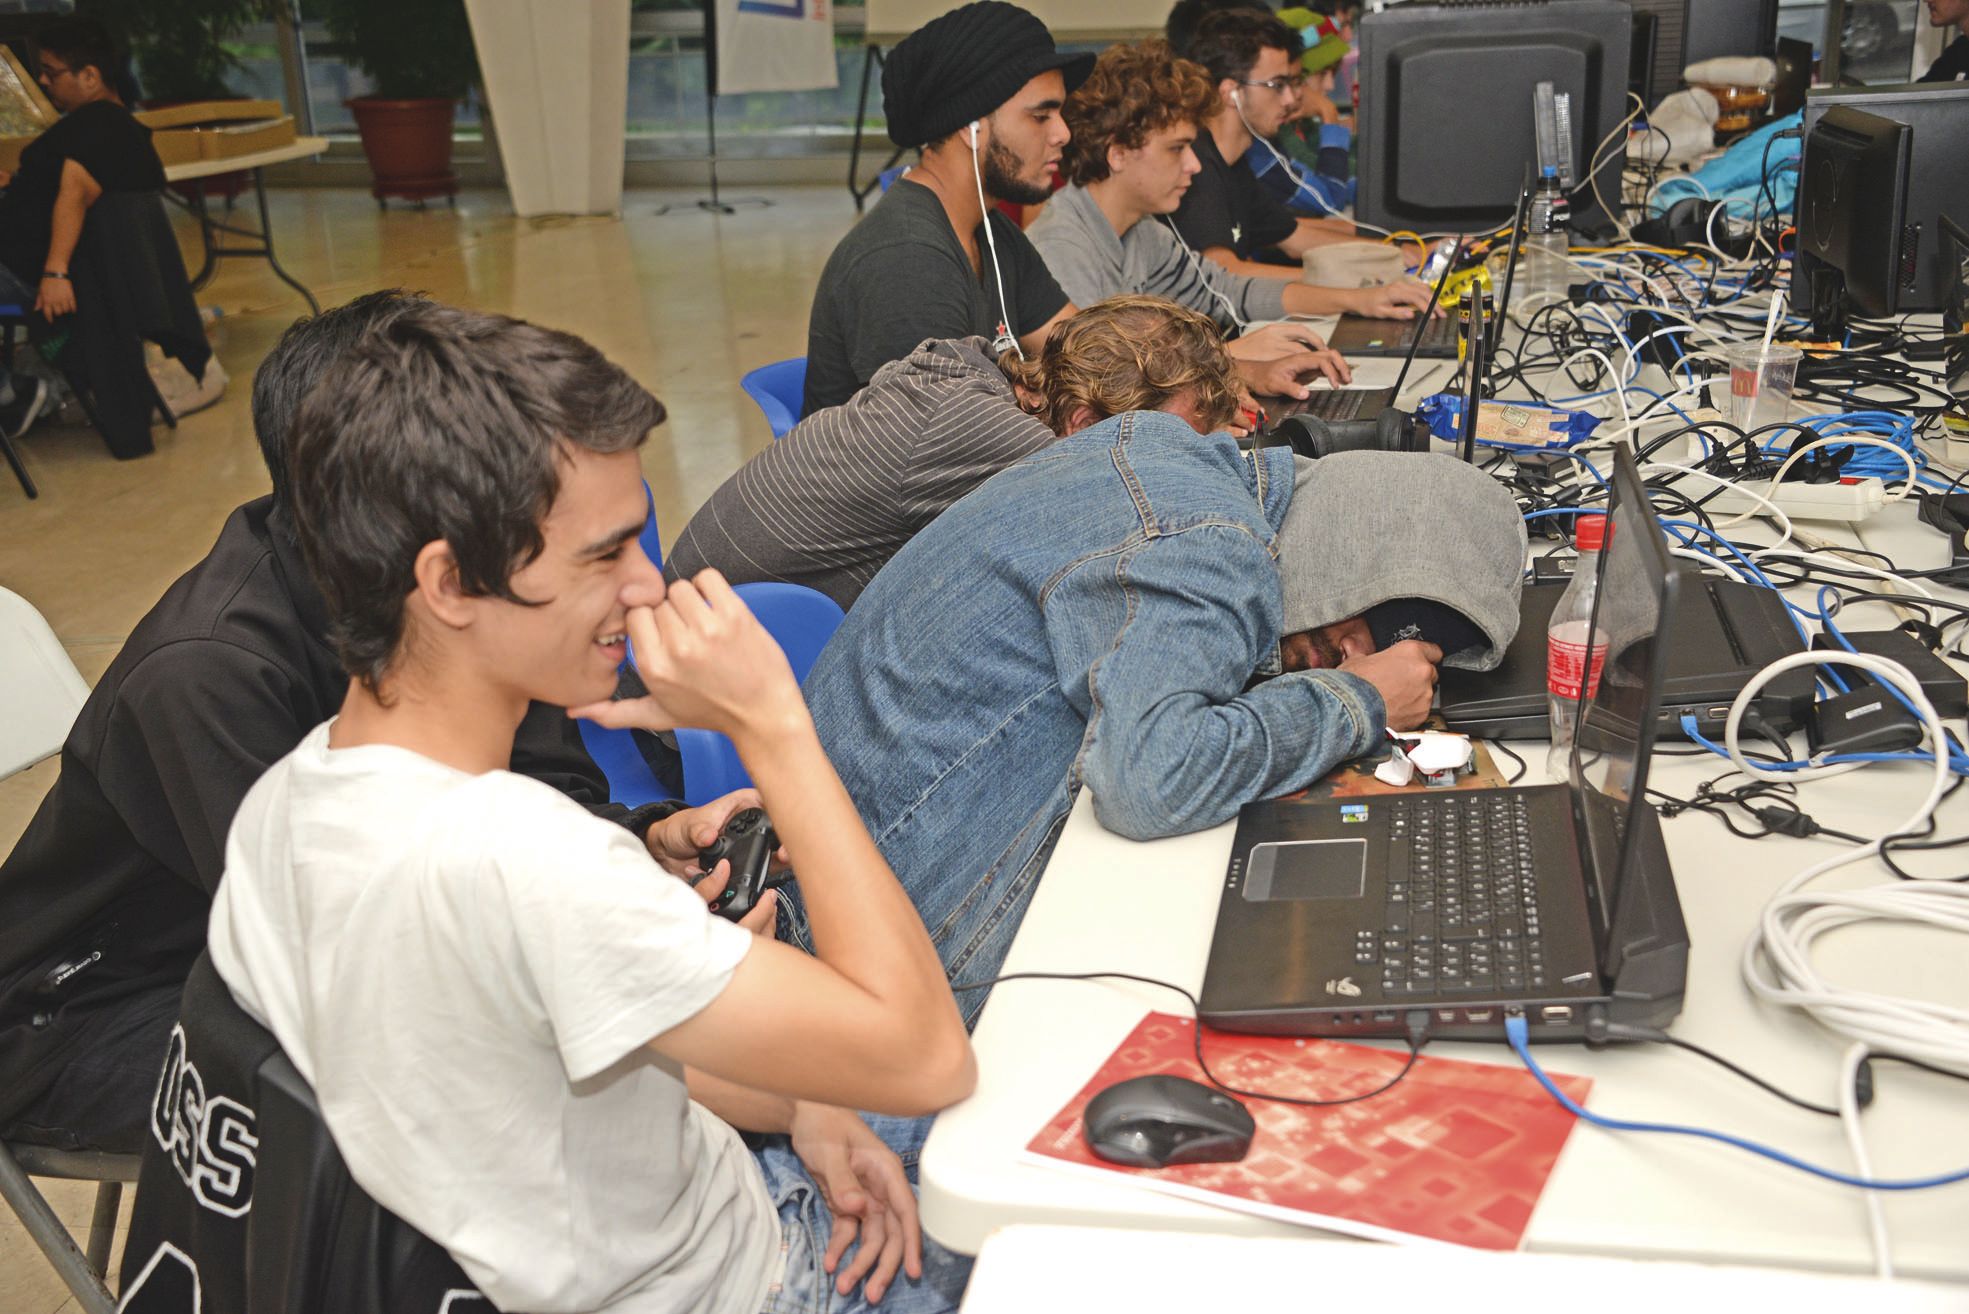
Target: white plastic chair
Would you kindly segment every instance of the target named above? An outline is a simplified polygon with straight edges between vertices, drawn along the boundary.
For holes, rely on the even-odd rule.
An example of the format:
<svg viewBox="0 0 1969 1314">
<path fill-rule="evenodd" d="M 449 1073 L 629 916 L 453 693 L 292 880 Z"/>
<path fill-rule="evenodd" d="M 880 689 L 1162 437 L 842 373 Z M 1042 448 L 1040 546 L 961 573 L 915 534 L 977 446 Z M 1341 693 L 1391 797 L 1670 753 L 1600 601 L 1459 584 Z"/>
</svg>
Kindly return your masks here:
<svg viewBox="0 0 1969 1314">
<path fill-rule="evenodd" d="M 88 687 L 48 623 L 32 605 L 13 592 L 0 587 L 0 780 L 58 753 L 87 696 Z"/>
<path fill-rule="evenodd" d="M 88 1314 L 109 1314 L 115 1303 L 104 1282 L 123 1183 L 137 1181 L 138 1156 L 57 1150 L 9 1142 L 0 1146 L 0 1193 Z M 0 780 L 58 753 L 90 690 L 47 622 L 31 604 L 13 592 L 0 587 Z M 31 1181 L 29 1175 L 98 1182 L 98 1192 L 86 1250 L 77 1246 L 52 1208 Z"/>
</svg>

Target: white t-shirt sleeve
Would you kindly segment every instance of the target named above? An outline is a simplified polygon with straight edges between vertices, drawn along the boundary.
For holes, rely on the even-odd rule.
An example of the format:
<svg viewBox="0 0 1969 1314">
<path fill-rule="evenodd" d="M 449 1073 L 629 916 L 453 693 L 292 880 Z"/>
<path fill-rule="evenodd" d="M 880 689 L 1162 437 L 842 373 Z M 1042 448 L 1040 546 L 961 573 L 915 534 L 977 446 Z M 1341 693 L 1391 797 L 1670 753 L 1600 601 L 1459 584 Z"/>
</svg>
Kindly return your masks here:
<svg viewBox="0 0 1969 1314">
<path fill-rule="evenodd" d="M 519 1006 L 550 1028 L 570 1082 L 585 1081 L 700 1011 L 723 990 L 754 939 L 750 932 L 712 915 L 696 892 L 656 864 L 640 841 L 623 828 L 600 819 L 538 782 L 501 772 L 475 781 L 469 824 L 485 828 L 485 853 L 504 898 L 485 898 L 479 912 L 501 924 L 485 926 L 487 944 L 507 947 L 488 968 L 505 974 Z"/>
</svg>

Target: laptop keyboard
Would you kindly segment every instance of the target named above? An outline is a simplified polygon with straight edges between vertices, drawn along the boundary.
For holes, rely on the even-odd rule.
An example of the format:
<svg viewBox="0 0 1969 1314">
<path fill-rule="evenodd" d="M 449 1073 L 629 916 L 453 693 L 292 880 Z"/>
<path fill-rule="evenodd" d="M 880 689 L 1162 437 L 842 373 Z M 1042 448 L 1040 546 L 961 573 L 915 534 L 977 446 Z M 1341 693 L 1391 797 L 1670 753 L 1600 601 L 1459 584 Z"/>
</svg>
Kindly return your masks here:
<svg viewBox="0 0 1969 1314">
<path fill-rule="evenodd" d="M 1326 421 L 1344 421 L 1359 418 L 1363 410 L 1372 401 L 1375 414 L 1387 407 L 1388 402 L 1383 389 L 1336 388 L 1316 390 L 1302 403 L 1295 407 L 1295 413 L 1309 415 Z"/>
<path fill-rule="evenodd" d="M 1511 792 L 1490 790 L 1403 797 L 1391 801 L 1386 915 L 1382 932 L 1361 931 L 1356 940 L 1356 963 L 1380 965 L 1384 995 L 1531 990 L 1547 984 L 1529 813 L 1525 797 Z"/>
</svg>

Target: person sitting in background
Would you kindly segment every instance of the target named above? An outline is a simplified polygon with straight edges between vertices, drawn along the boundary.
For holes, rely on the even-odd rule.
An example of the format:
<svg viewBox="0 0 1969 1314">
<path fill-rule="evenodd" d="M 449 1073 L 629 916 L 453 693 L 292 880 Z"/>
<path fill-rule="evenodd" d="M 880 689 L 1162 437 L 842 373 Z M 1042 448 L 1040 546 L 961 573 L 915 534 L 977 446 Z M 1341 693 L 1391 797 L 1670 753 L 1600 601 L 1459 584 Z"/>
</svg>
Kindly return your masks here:
<svg viewBox="0 0 1969 1314">
<path fill-rule="evenodd" d="M 376 327 L 332 367 L 296 415 L 291 489 L 301 550 L 321 593 L 348 689 L 340 708 L 253 786 L 231 828 L 208 940 L 216 974 L 307 1079 L 351 1177 L 379 1204 L 447 1250 L 495 1309 L 515 1311 L 838 1311 L 950 1309 L 961 1261 L 925 1268 L 914 1199 L 900 1162 L 846 1106 L 923 1116 L 970 1093 L 976 1063 L 928 937 L 822 754 L 798 686 L 779 647 L 714 571 L 668 589 L 638 544 L 647 514 L 638 448 L 663 411 L 655 399 L 581 339 L 498 316 L 421 304 Z M 508 767 L 529 704 L 568 705 L 617 727 L 706 726 L 733 738 L 797 867 L 820 948 L 812 956 L 719 919 L 625 831 Z M 631 636 L 648 697 L 606 703 Z M 735 1128 L 767 1137 L 750 1152 Z"/>
<path fill-rule="evenodd" d="M 1254 140 L 1244 160 L 1267 189 L 1297 214 L 1314 217 L 1337 216 L 1353 204 L 1356 189 L 1351 174 L 1352 133 L 1333 97 L 1337 70 L 1352 48 L 1334 20 L 1307 9 L 1281 9 L 1278 18 L 1299 32 L 1305 50 L 1299 61 L 1305 80 L 1300 96 L 1299 112 L 1283 125 L 1276 143 Z"/>
<path fill-rule="evenodd" d="M 1165 216 L 1177 212 L 1200 169 L 1195 150 L 1201 126 L 1221 107 L 1218 92 L 1203 67 L 1174 55 L 1166 42 L 1154 38 L 1135 45 L 1113 45 L 1102 53 L 1087 81 L 1067 99 L 1064 114 L 1073 133 L 1062 161 L 1071 184 L 1055 196 L 1029 233 L 1033 242 L 1070 295 L 1084 302 L 1129 292 L 1165 297 L 1212 318 L 1229 333 L 1244 329 L 1250 321 L 1347 312 L 1377 316 L 1412 314 L 1413 290 L 1403 283 L 1371 288 L 1331 288 L 1235 273 L 1188 250 Z M 1335 382 L 1347 382 L 1346 370 L 1334 370 Z"/>
<path fill-rule="evenodd" d="M 1969 0 L 1926 0 L 1927 15 L 1933 26 L 1942 29 L 1956 29 L 1956 34 L 1935 61 L 1923 74 L 1919 80 L 1923 82 L 1943 82 L 1969 79 Z"/>
<path fill-rule="evenodd" d="M 981 336 L 1037 354 L 1051 325 L 1075 310 L 1017 224 L 996 209 L 998 200 L 1037 205 L 1049 197 L 1066 131 L 1058 107 L 1092 66 L 1092 55 L 1059 53 L 1041 20 L 1003 0 L 975 0 L 922 26 L 891 49 L 881 75 L 887 131 L 898 146 L 919 148 L 921 158 L 841 240 L 823 269 L 811 311 L 802 415 L 845 403 L 882 365 L 903 358 L 925 340 Z"/>
<path fill-rule="evenodd" d="M 328 612 L 302 561 L 292 521 L 289 462 L 293 417 L 305 394 L 362 333 L 423 303 L 393 291 L 374 293 L 290 326 L 254 377 L 253 421 L 273 491 L 232 511 L 212 548 L 142 618 L 89 696 L 62 749 L 59 776 L 0 870 L 0 1132 L 6 1140 L 125 1153 L 138 1149 L 184 981 L 203 942 L 212 894 L 221 877 L 225 836 L 243 797 L 263 772 L 335 711 L 348 684 L 330 649 Z M 513 748 L 513 770 L 539 779 L 641 838 L 653 856 L 685 875 L 732 811 L 756 800 L 747 792 L 694 812 L 659 803 L 633 812 L 608 802 L 607 784 L 558 708 L 531 708 Z"/>
<path fill-rule="evenodd" d="M 885 365 L 847 404 L 819 411 L 751 459 L 719 487 L 684 527 L 665 561 L 664 574 L 674 582 L 713 566 L 732 582 L 781 581 L 816 588 L 848 610 L 893 554 L 936 517 L 1004 467 L 1112 415 L 1139 410 L 1168 410 L 1205 434 L 1232 422 L 1238 408 L 1238 380 L 1214 325 L 1202 316 L 1150 296 L 1122 296 L 1101 302 L 1054 326 L 1032 360 L 992 352 L 985 338 L 924 342 L 905 359 Z"/>
<path fill-rule="evenodd" d="M 1350 221 L 1298 217 L 1259 182 L 1244 158 L 1257 142 L 1271 139 L 1298 110 L 1303 74 L 1296 68 L 1302 45 L 1298 34 L 1275 16 L 1250 10 L 1232 10 L 1211 15 L 1200 24 L 1189 47 L 1176 52 L 1204 66 L 1218 91 L 1220 107 L 1207 121 L 1194 146 L 1202 168 L 1173 218 L 1177 230 L 1189 245 L 1233 272 L 1251 276 L 1296 277 L 1297 269 L 1264 262 L 1259 257 L 1274 252 L 1296 264 L 1312 247 L 1354 239 Z M 1428 303 L 1427 289 L 1399 284 L 1418 309 Z"/>
<path fill-rule="evenodd" d="M 104 28 L 91 20 L 67 18 L 36 33 L 39 60 L 38 81 L 61 117 L 24 148 L 17 171 L 0 175 L 0 300 L 31 308 L 49 324 L 77 308 L 70 268 L 88 211 L 106 191 L 155 191 L 165 186 L 163 167 L 150 141 L 151 130 L 135 121 L 124 100 L 130 88 L 125 65 Z M 47 381 L 18 372 L 10 379 L 0 379 L 0 422 L 13 437 L 30 427 L 49 401 Z"/>
</svg>

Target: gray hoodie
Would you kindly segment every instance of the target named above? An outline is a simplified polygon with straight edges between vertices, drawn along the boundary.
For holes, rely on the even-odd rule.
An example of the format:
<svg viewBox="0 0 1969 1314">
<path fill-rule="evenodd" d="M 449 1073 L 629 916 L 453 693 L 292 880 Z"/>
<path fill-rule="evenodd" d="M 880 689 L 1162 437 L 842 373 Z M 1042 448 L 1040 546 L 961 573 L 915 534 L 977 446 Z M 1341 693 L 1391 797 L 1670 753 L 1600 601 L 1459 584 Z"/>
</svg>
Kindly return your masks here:
<svg viewBox="0 0 1969 1314">
<path fill-rule="evenodd" d="M 1516 631 L 1527 537 L 1521 513 L 1510 493 L 1492 476 L 1445 453 L 1345 452 L 1314 460 L 1295 456 L 1294 493 L 1274 543 L 1283 594 L 1283 632 L 1290 634 L 1352 618 L 1389 599 L 1426 598 L 1456 609 L 1489 636 L 1490 647 L 1445 654 L 1445 664 L 1479 670 L 1496 668 Z"/>
</svg>

